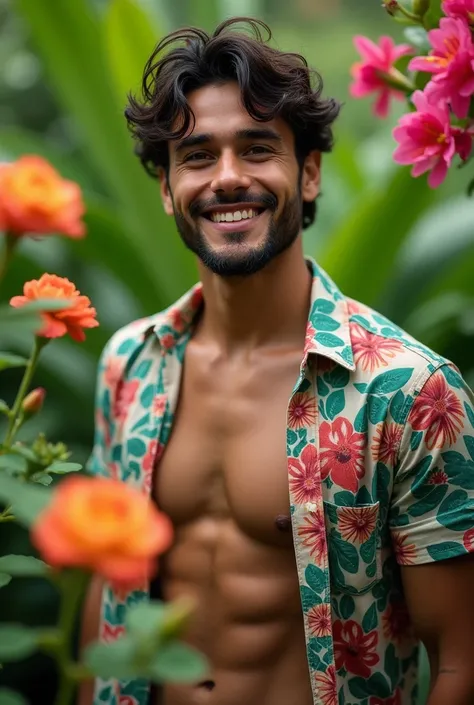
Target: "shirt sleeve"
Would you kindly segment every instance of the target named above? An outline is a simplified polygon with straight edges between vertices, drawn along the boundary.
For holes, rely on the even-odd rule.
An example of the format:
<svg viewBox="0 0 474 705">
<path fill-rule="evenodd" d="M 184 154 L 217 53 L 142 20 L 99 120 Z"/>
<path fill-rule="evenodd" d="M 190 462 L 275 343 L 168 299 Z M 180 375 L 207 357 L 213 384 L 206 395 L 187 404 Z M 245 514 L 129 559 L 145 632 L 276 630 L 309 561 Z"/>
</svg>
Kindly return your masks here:
<svg viewBox="0 0 474 705">
<path fill-rule="evenodd" d="M 89 475 L 110 477 L 110 467 L 109 463 L 111 430 L 112 419 L 111 418 L 111 392 L 107 377 L 107 372 L 109 368 L 109 355 L 110 341 L 105 347 L 99 360 L 98 366 L 95 397 L 94 412 L 94 439 L 93 448 L 86 464 L 86 470 Z"/>
<path fill-rule="evenodd" d="M 389 516 L 389 525 L 397 562 L 401 565 L 420 564 L 447 559 L 474 551 L 474 395 L 454 366 L 447 362 L 434 371 L 415 395 L 403 433 L 394 483 Z"/>
</svg>

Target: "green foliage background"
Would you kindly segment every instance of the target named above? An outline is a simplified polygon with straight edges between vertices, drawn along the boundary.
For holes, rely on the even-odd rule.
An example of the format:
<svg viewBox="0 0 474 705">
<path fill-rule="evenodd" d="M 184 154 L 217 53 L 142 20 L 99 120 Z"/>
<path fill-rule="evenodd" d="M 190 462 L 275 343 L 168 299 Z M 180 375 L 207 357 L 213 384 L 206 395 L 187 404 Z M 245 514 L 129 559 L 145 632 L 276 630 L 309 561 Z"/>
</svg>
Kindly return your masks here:
<svg viewBox="0 0 474 705">
<path fill-rule="evenodd" d="M 62 340 L 46 348 L 35 382 L 49 390 L 41 425 L 51 440 L 65 440 L 79 463 L 86 459 L 92 443 L 95 370 L 98 356 L 107 339 L 121 325 L 167 306 L 197 279 L 195 266 L 163 212 L 156 183 L 145 175 L 134 156 L 123 116 L 127 90 L 137 88 L 144 63 L 158 39 L 167 31 L 189 23 L 210 29 L 227 16 L 247 13 L 270 22 L 278 47 L 301 52 L 324 77 L 327 92 L 345 103 L 336 131 L 336 150 L 324 160 L 322 195 L 317 223 L 305 235 L 305 247 L 329 272 L 345 293 L 379 309 L 408 331 L 455 362 L 474 385 L 474 202 L 466 198 L 467 170 L 454 170 L 444 187 L 433 193 L 423 179 L 415 180 L 390 161 L 394 145 L 390 131 L 406 106 L 397 104 L 390 121 L 380 122 L 371 116 L 369 102 L 349 99 L 349 67 L 357 58 L 352 45 L 352 35 L 360 33 L 375 38 L 383 32 L 401 40 L 401 29 L 385 15 L 378 0 L 294 0 L 178 0 L 0 0 L 0 161 L 33 152 L 47 157 L 64 175 L 79 182 L 87 200 L 87 239 L 77 242 L 59 238 L 24 242 L 0 292 L 3 299 L 21 292 L 23 282 L 47 271 L 71 278 L 96 306 L 102 327 L 89 333 L 84 345 Z M 52 617 L 56 605 L 48 587 L 39 582 L 17 581 L 2 591 L 0 618 L 26 617 L 31 623 L 42 623 Z M 41 672 L 45 661 L 37 660 L 6 670 L 0 679 L 23 689 L 37 703 L 48 703 L 55 683 Z M 0 348 L 25 354 L 29 341 L 0 332 Z M 12 528 L 2 552 L 26 551 L 26 537 Z M 0 396 L 10 401 L 19 379 L 15 370 L 0 379 Z M 30 436 L 38 430 L 33 423 L 23 430 Z"/>
</svg>

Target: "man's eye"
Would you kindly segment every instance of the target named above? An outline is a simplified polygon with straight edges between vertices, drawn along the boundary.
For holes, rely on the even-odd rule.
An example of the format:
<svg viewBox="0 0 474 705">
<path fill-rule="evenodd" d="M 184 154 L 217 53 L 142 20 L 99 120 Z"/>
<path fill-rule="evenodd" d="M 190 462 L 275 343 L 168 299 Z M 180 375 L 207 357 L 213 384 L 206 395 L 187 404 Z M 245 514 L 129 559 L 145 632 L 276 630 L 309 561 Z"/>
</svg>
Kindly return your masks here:
<svg viewBox="0 0 474 705">
<path fill-rule="evenodd" d="M 211 155 L 208 154 L 204 152 L 194 152 L 190 154 L 189 154 L 185 157 L 185 161 L 187 162 L 192 161 L 201 161 L 209 159 L 211 159 Z"/>
<path fill-rule="evenodd" d="M 247 154 L 254 156 L 252 155 L 258 156 L 270 153 L 271 150 L 267 147 L 263 145 L 255 145 L 248 150 L 247 149 Z"/>
</svg>

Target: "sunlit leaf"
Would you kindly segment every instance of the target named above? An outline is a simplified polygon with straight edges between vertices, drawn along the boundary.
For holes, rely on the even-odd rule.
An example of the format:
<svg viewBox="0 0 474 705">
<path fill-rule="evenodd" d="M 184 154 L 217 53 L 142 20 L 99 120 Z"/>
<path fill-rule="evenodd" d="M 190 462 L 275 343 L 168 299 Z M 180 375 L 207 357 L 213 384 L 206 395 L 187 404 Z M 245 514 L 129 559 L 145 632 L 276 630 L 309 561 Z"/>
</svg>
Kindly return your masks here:
<svg viewBox="0 0 474 705">
<path fill-rule="evenodd" d="M 158 682 L 178 682 L 183 683 L 187 682 L 191 683 L 204 677 L 208 671 L 209 667 L 207 661 L 203 655 L 196 650 L 186 644 L 176 641 L 163 645 L 158 651 L 150 667 L 150 675 L 153 681 Z"/>
<path fill-rule="evenodd" d="M 17 521 L 27 527 L 33 523 L 41 512 L 45 509 L 51 500 L 52 494 L 47 489 L 32 485 L 26 484 L 4 474 L 0 474 L 0 501 L 13 506 L 13 512 Z"/>
<path fill-rule="evenodd" d="M 65 474 L 73 472 L 77 472 L 81 470 L 83 466 L 81 464 L 70 462 L 55 462 L 46 468 L 45 467 L 45 472 L 56 474 Z"/>
<path fill-rule="evenodd" d="M 86 648 L 84 655 L 84 661 L 87 667 L 97 676 L 104 678 L 108 678 L 113 677 L 123 679 L 129 679 L 139 675 L 139 669 L 132 664 L 136 649 L 136 645 L 135 641 L 123 635 L 113 643 L 106 644 L 102 643 L 95 643 Z"/>
<path fill-rule="evenodd" d="M 16 367 L 21 367 L 25 366 L 29 362 L 26 358 L 16 355 L 4 352 L 0 352 L 0 371 L 4 369 Z"/>
<path fill-rule="evenodd" d="M 0 571 L 4 571 L 13 577 L 43 577 L 47 572 L 47 565 L 42 561 L 32 556 L 14 555 L 13 554 L 0 557 Z"/>
<path fill-rule="evenodd" d="M 27 468 L 27 462 L 25 458 L 19 455 L 11 453 L 5 454 L 0 454 L 0 470 L 7 470 L 13 473 L 24 473 Z"/>
<path fill-rule="evenodd" d="M 11 582 L 12 576 L 2 572 L 0 572 L 0 588 L 5 586 L 9 584 Z"/>
</svg>

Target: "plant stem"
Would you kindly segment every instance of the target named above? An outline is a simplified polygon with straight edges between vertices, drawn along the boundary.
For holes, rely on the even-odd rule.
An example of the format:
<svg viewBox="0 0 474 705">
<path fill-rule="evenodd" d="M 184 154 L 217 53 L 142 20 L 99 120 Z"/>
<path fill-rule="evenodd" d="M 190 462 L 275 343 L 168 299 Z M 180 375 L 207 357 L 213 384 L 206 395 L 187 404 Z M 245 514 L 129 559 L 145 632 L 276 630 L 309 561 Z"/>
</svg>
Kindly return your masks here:
<svg viewBox="0 0 474 705">
<path fill-rule="evenodd" d="M 80 570 L 69 570 L 61 575 L 61 601 L 59 621 L 59 629 L 61 642 L 57 652 L 57 661 L 59 669 L 59 686 L 54 705 L 72 705 L 72 699 L 75 692 L 77 682 L 71 660 L 71 645 L 77 612 L 90 575 Z"/>
<path fill-rule="evenodd" d="M 20 237 L 6 231 L 4 238 L 4 246 L 3 248 L 2 259 L 0 263 L 0 281 L 4 276 L 10 263 L 16 247 L 19 242 Z"/>
<path fill-rule="evenodd" d="M 9 449 L 12 443 L 16 431 L 17 422 L 20 416 L 22 404 L 32 380 L 41 350 L 49 341 L 43 338 L 36 337 L 31 355 L 26 367 L 15 401 L 10 413 L 8 426 L 6 436 L 3 445 L 4 449 Z"/>
<path fill-rule="evenodd" d="M 418 24 L 422 24 L 422 17 L 419 16 L 414 14 L 399 4 L 397 8 L 399 12 L 412 21 L 416 22 Z"/>
</svg>

